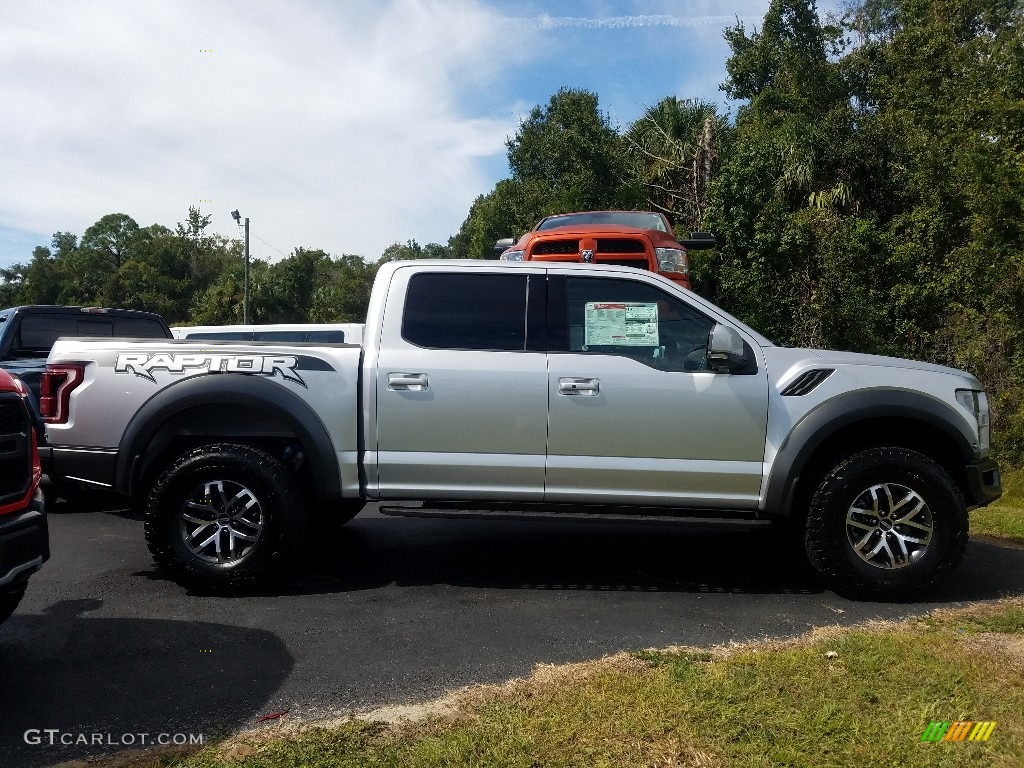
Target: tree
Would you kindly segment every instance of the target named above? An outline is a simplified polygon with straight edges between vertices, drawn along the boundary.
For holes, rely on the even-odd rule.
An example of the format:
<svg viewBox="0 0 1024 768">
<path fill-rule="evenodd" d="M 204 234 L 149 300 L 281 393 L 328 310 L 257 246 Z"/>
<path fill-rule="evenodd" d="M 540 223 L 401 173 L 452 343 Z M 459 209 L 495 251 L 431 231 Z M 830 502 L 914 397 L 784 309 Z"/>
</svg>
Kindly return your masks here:
<svg viewBox="0 0 1024 768">
<path fill-rule="evenodd" d="M 11 271 L 17 285 L 17 290 L 10 303 L 27 304 L 41 304 L 78 303 L 73 298 L 78 295 L 80 286 L 91 282 L 88 277 L 76 273 L 73 267 L 78 251 L 78 239 L 76 235 L 66 232 L 56 232 L 51 239 L 52 249 L 41 246 L 34 248 L 32 259 L 27 265 L 13 265 Z"/>
<path fill-rule="evenodd" d="M 107 214 L 86 230 L 82 237 L 80 250 L 89 254 L 112 271 L 119 269 L 123 261 L 137 255 L 138 250 L 145 237 L 135 220 L 123 213 Z"/>
<path fill-rule="evenodd" d="M 675 97 L 666 97 L 632 124 L 625 133 L 632 173 L 643 185 L 647 207 L 666 213 L 681 230 L 690 232 L 704 229 L 706 213 L 709 206 L 708 186 L 718 169 L 720 156 L 727 154 L 733 131 L 726 118 L 718 114 L 714 105 L 698 100 L 681 100 Z"/>
<path fill-rule="evenodd" d="M 365 322 L 371 289 L 376 275 L 377 265 L 368 263 L 357 255 L 344 255 L 332 261 L 330 279 L 318 287 L 313 297 L 310 318 L 311 322 Z"/>
<path fill-rule="evenodd" d="M 642 191 L 632 175 L 624 141 L 600 110 L 597 95 L 588 91 L 563 88 L 552 96 L 546 107 L 536 106 L 507 144 L 511 178 L 499 181 L 490 193 L 477 198 L 459 232 L 448 245 L 456 258 L 484 258 L 491 255 L 496 239 L 519 235 L 530 229 L 544 216 L 564 212 L 638 207 L 643 201 Z"/>
<path fill-rule="evenodd" d="M 633 206 L 639 197 L 629 172 L 623 140 L 612 127 L 607 116 L 600 112 L 597 94 L 586 91 L 562 88 L 551 98 L 546 108 L 536 106 L 520 127 L 516 135 L 507 142 L 509 164 L 514 182 L 540 182 L 548 192 L 547 210 L 536 212 L 540 214 Z"/>
<path fill-rule="evenodd" d="M 33 251 L 32 259 L 27 266 L 15 265 L 4 274 L 4 278 L 16 287 L 16 292 L 6 304 L 57 304 L 62 292 L 64 279 L 61 268 L 60 262 L 49 248 L 39 245 Z M 59 255 L 62 251 L 62 245 L 72 251 L 77 244 L 77 239 L 72 234 L 70 242 L 63 240 L 64 233 L 55 233 L 52 242 Z"/>
<path fill-rule="evenodd" d="M 723 304 L 783 341 L 874 351 L 927 359 L 973 370 L 993 389 L 995 432 L 1003 431 L 1001 448 L 1008 456 L 1024 457 L 1024 271 L 1020 266 L 1024 212 L 1024 118 L 1024 9 L 1015 0 L 865 0 L 849 10 L 841 28 L 818 21 L 812 1 L 773 0 L 761 31 L 748 35 L 740 24 L 725 33 L 732 50 L 725 89 L 730 96 L 747 100 L 738 110 L 734 148 L 711 187 L 713 228 L 719 236 L 721 260 L 716 266 Z"/>
<path fill-rule="evenodd" d="M 386 248 L 376 263 L 381 264 L 391 261 L 415 259 L 440 259 L 452 257 L 452 247 L 430 242 L 427 246 L 422 246 L 414 239 L 402 244 L 396 242 Z"/>
<path fill-rule="evenodd" d="M 727 63 L 729 79 L 722 87 L 730 97 L 748 100 L 738 110 L 734 147 L 712 187 L 713 204 L 709 217 L 721 245 L 717 275 L 721 301 L 773 337 L 795 343 L 878 348 L 885 334 L 885 313 L 855 311 L 864 291 L 852 289 L 861 281 L 874 288 L 875 259 L 852 262 L 840 254 L 864 253 L 864 245 L 872 245 L 872 217 L 861 215 L 862 196 L 871 174 L 872 154 L 863 155 L 857 140 L 857 124 L 842 71 L 836 59 L 845 42 L 839 27 L 819 21 L 813 0 L 772 0 L 761 31 L 748 35 L 741 23 L 724 33 L 733 53 Z"/>
<path fill-rule="evenodd" d="M 904 352 L 974 371 L 993 390 L 993 425 L 1007 455 L 1020 459 L 1024 454 L 1024 280 L 1020 257 L 1024 244 L 1024 108 L 1024 7 L 1014 0 L 867 0 L 850 10 L 846 22 L 860 42 L 844 62 L 863 132 L 877 136 L 890 159 L 885 168 L 890 183 L 877 197 L 887 201 L 879 222 L 908 280 L 903 290 L 895 294 L 894 306 L 904 330 Z"/>
<path fill-rule="evenodd" d="M 502 238 L 517 237 L 529 230 L 542 218 L 550 212 L 558 212 L 551 207 L 549 190 L 543 182 L 535 180 L 501 179 L 489 194 L 479 196 L 473 204 L 458 233 L 450 239 L 449 248 L 454 258 L 490 258 L 496 241 Z"/>
<path fill-rule="evenodd" d="M 242 266 L 238 266 L 223 273 L 210 285 L 196 295 L 190 308 L 189 315 L 192 324 L 205 325 L 241 324 L 243 320 L 244 278 Z M 257 262 L 251 263 L 250 278 L 255 270 Z"/>
</svg>

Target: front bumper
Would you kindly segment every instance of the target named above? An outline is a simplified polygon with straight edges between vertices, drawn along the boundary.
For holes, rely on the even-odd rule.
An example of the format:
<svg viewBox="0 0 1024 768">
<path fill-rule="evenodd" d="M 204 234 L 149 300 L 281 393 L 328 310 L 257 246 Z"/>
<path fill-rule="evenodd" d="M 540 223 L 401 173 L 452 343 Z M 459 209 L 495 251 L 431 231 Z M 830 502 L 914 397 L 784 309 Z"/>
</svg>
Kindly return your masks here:
<svg viewBox="0 0 1024 768">
<path fill-rule="evenodd" d="M 966 473 L 969 496 L 967 502 L 969 507 L 985 506 L 998 499 L 1002 495 L 1001 474 L 998 463 L 992 459 L 985 459 L 966 465 Z"/>
<path fill-rule="evenodd" d="M 37 489 L 28 507 L 22 511 L 0 516 L 0 590 L 16 587 L 28 580 L 29 576 L 40 568 L 50 555 L 47 523 L 42 490 Z"/>
</svg>

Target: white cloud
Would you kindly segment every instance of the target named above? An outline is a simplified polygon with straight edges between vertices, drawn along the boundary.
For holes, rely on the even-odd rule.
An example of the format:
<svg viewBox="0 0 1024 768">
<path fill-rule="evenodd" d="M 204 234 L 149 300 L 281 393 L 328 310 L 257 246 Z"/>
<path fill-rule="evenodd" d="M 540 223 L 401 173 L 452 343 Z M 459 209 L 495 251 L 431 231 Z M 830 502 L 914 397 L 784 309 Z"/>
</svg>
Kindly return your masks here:
<svg viewBox="0 0 1024 768">
<path fill-rule="evenodd" d="M 656 15 L 617 16 L 601 18 L 571 17 L 556 17 L 545 15 L 531 19 L 510 19 L 511 22 L 542 29 L 552 29 L 570 27 L 593 29 L 622 29 L 664 26 L 671 27 L 692 27 L 718 25 L 719 26 L 733 22 L 736 17 L 727 15 L 682 17 L 665 14 Z"/>
<path fill-rule="evenodd" d="M 5 3 L 0 28 L 0 98 L 6 109 L 0 124 L 4 184 L 0 184 L 0 261 L 29 259 L 32 233 L 81 232 L 104 214 L 124 211 L 142 224 L 175 225 L 195 203 L 214 216 L 213 229 L 233 237 L 237 230 L 228 212 L 236 208 L 251 219 L 253 234 L 284 252 L 301 245 L 374 258 L 394 240 L 444 241 L 459 227 L 476 195 L 489 192 L 504 169 L 505 142 L 534 104 L 543 103 L 562 85 L 598 91 L 604 107 L 625 125 L 666 94 L 719 100 L 727 52 L 720 30 L 741 18 L 748 27 L 759 25 L 770 0 L 693 0 L 681 16 L 678 0 L 592 0 L 573 4 L 571 15 L 552 0 L 272 0 L 256 3 L 240 0 L 49 0 L 45 3 Z M 276 258 L 276 252 L 254 239 L 253 255 Z"/>
<path fill-rule="evenodd" d="M 284 251 L 300 245 L 375 257 L 394 239 L 445 240 L 462 220 L 473 198 L 494 183 L 482 173 L 480 159 L 503 154 L 505 137 L 516 128 L 513 117 L 461 116 L 459 98 L 494 79 L 503 60 L 492 44 L 494 16 L 478 3 L 425 0 L 284 3 L 204 2 L 145 3 L 115 1 L 8 4 L 0 31 L 0 100 L 9 107 L 0 127 L 7 183 L 0 185 L 0 226 L 29 231 L 82 230 L 104 214 L 121 210 L 145 225 L 155 222 L 170 225 L 185 218 L 188 206 L 199 202 L 222 234 L 235 234 L 228 211 L 237 208 L 252 219 L 253 232 Z"/>
</svg>

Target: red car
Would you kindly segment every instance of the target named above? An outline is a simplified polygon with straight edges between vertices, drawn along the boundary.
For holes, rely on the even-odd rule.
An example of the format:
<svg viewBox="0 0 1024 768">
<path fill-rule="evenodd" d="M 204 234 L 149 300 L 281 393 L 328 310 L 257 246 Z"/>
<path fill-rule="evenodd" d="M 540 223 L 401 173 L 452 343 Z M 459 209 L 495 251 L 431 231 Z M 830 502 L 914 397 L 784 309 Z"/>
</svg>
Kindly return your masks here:
<svg viewBox="0 0 1024 768">
<path fill-rule="evenodd" d="M 659 213 L 636 211 L 594 211 L 553 215 L 541 220 L 536 227 L 514 243 L 511 238 L 500 240 L 495 244 L 495 256 L 506 261 L 574 261 L 624 265 L 657 272 L 690 290 L 688 250 L 714 248 L 716 243 L 711 233 L 691 233 L 691 239 L 678 241 L 666 217 Z"/>
<path fill-rule="evenodd" d="M 24 594 L 29 577 L 49 558 L 49 539 L 42 491 L 40 487 L 41 474 L 34 415 L 28 403 L 28 390 L 23 382 L 0 370 L 0 622 L 6 620 L 14 611 Z"/>
</svg>

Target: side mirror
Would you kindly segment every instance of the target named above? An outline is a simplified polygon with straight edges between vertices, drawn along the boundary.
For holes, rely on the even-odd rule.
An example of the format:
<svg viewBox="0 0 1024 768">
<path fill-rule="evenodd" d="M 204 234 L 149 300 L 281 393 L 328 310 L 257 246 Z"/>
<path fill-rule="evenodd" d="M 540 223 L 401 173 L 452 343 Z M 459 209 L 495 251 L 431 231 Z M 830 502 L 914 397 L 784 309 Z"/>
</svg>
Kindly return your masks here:
<svg viewBox="0 0 1024 768">
<path fill-rule="evenodd" d="M 679 241 L 682 246 L 688 250 L 699 250 L 717 248 L 717 242 L 714 234 L 709 232 L 692 232 L 689 239 Z"/>
<path fill-rule="evenodd" d="M 710 368 L 716 372 L 729 373 L 743 368 L 747 362 L 747 357 L 744 342 L 739 333 L 731 327 L 716 322 L 709 335 L 707 358 Z"/>
<path fill-rule="evenodd" d="M 490 258 L 497 260 L 505 250 L 515 244 L 515 239 L 510 237 L 511 238 L 503 238 L 496 241 L 493 250 L 493 256 Z"/>
</svg>

